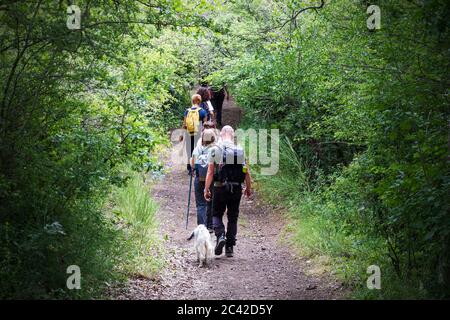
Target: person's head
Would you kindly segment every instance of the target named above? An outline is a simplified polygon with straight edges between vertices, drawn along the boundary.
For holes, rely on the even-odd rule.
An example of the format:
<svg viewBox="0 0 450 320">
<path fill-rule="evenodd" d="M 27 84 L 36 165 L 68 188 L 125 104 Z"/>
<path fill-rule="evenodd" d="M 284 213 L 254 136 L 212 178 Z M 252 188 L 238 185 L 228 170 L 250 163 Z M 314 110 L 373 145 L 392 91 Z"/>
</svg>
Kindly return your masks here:
<svg viewBox="0 0 450 320">
<path fill-rule="evenodd" d="M 192 97 L 192 104 L 195 105 L 199 105 L 202 101 L 202 97 L 198 94 L 194 94 Z"/>
<path fill-rule="evenodd" d="M 206 121 L 203 125 L 204 129 L 215 129 L 216 127 L 214 123 L 215 122 L 210 121 Z"/>
<path fill-rule="evenodd" d="M 214 129 L 205 129 L 202 133 L 202 144 L 203 146 L 207 146 L 213 143 L 214 143 L 215 139 L 215 134 Z"/>
<path fill-rule="evenodd" d="M 227 125 L 223 127 L 221 131 L 221 137 L 223 141 L 229 141 L 234 142 L 234 130 L 231 126 Z"/>
<path fill-rule="evenodd" d="M 200 87 L 197 92 L 201 97 L 202 99 L 202 101 L 206 101 L 210 100 L 210 92 L 208 88 L 206 87 Z"/>
</svg>

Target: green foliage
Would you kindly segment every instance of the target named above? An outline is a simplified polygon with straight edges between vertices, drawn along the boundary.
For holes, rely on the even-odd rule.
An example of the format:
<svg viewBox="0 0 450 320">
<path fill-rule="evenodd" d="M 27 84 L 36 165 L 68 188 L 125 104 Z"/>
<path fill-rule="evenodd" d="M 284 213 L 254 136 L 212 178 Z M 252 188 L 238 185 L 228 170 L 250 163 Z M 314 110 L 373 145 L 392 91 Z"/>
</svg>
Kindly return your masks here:
<svg viewBox="0 0 450 320">
<path fill-rule="evenodd" d="M 133 227 L 129 241 L 124 240 L 124 232 L 105 211 L 105 203 L 113 185 L 124 185 L 120 169 L 125 162 L 137 171 L 153 171 L 162 168 L 157 159 L 160 146 L 167 143 L 166 134 L 180 116 L 173 109 L 185 104 L 188 87 L 194 77 L 178 51 L 160 41 L 170 29 L 179 30 L 178 38 L 182 38 L 185 31 L 193 32 L 201 26 L 208 26 L 208 20 L 201 16 L 190 14 L 193 4 L 186 1 L 163 1 L 156 8 L 137 1 L 76 1 L 81 10 L 81 30 L 71 30 L 66 27 L 67 7 L 66 2 L 44 1 L 29 2 L 14 1 L 0 4 L 0 84 L 0 279 L 0 298 L 37 298 L 92 297 L 100 295 L 105 283 L 120 279 L 124 276 L 117 269 L 125 258 L 137 263 L 138 272 L 148 273 L 155 268 L 150 261 L 138 256 L 148 252 L 151 246 L 142 230 L 142 225 L 154 225 L 148 221 Z M 66 286 L 66 268 L 73 263 L 80 266 L 82 274 L 82 290 L 67 291 Z M 149 214 L 155 210 L 143 194 L 136 194 L 143 207 L 141 214 Z M 121 210 L 126 211 L 124 205 L 130 206 L 127 217 L 134 223 L 135 208 L 122 195 Z M 199 4 L 199 13 L 209 8 L 207 2 Z M 129 265 L 121 269 L 134 272 Z M 140 238 L 139 247 L 132 244 Z"/>
<path fill-rule="evenodd" d="M 367 30 L 367 1 L 236 0 L 232 1 L 159 1 L 157 7 L 146 1 L 80 1 L 81 30 L 71 30 L 66 27 L 66 3 L 61 1 L 11 2 L 0 4 L 0 259 L 1 298 L 53 298 L 98 296 L 105 281 L 120 280 L 125 273 L 152 274 L 160 264 L 150 253 L 158 250 L 153 237 L 155 207 L 139 177 L 134 174 L 128 184 L 121 169 L 125 163 L 138 173 L 159 170 L 158 154 L 168 131 L 179 124 L 183 110 L 189 105 L 189 91 L 198 81 L 206 79 L 214 85 L 227 83 L 245 112 L 248 126 L 278 128 L 286 138 L 281 148 L 280 173 L 275 177 L 258 177 L 262 191 L 278 195 L 298 223 L 296 240 L 306 252 L 332 256 L 340 275 L 357 288 L 357 297 L 371 298 L 448 297 L 450 285 L 450 237 L 448 147 L 449 30 L 447 20 L 450 7 L 446 1 L 375 1 L 381 7 L 381 30 Z M 364 290 L 365 268 L 372 263 L 382 266 L 384 289 L 378 293 Z M 66 266 L 77 263 L 83 272 L 83 291 L 65 291 Z M 112 190 L 115 210 L 111 213 L 104 207 Z"/>
<path fill-rule="evenodd" d="M 447 2 L 437 0 L 424 2 L 380 0 L 382 26 L 380 30 L 369 31 L 366 26 L 366 1 L 327 1 L 322 9 L 306 10 L 293 19 L 307 5 L 296 1 L 268 1 L 243 2 L 237 0 L 230 14 L 228 36 L 236 50 L 225 62 L 225 67 L 211 78 L 226 79 L 246 114 L 246 125 L 278 128 L 291 141 L 281 149 L 281 168 L 278 177 L 260 177 L 261 186 L 272 198 L 275 193 L 291 208 L 292 216 L 299 220 L 297 240 L 300 246 L 318 254 L 326 254 L 341 260 L 338 264 L 349 282 L 364 290 L 365 268 L 372 264 L 380 264 L 385 280 L 391 282 L 381 292 L 359 295 L 367 298 L 449 297 L 450 271 L 449 249 L 450 237 L 448 147 L 449 30 L 444 15 L 450 8 Z M 238 42 L 246 43 L 244 51 Z"/>
</svg>

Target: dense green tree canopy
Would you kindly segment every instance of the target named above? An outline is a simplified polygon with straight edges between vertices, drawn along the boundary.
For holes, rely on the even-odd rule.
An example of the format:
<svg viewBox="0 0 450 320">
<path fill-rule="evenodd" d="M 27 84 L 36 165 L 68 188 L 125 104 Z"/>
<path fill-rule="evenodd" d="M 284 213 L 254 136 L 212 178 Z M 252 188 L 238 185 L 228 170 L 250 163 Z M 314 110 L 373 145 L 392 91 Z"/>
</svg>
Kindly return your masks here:
<svg viewBox="0 0 450 320">
<path fill-rule="evenodd" d="M 189 104 L 189 91 L 197 82 L 206 80 L 215 85 L 226 83 L 245 113 L 244 126 L 279 128 L 283 136 L 281 171 L 275 178 L 260 177 L 262 191 L 274 189 L 289 196 L 279 198 L 295 217 L 301 217 L 321 230 L 320 242 L 300 244 L 339 258 L 345 250 L 350 256 L 339 264 L 357 265 L 347 275 L 351 283 L 365 275 L 367 263 L 374 260 L 384 268 L 392 281 L 407 282 L 408 293 L 400 292 L 377 297 L 448 297 L 450 276 L 450 231 L 448 150 L 449 128 L 449 2 L 444 0 L 315 1 L 295 0 L 214 1 L 160 0 L 85 0 L 69 1 L 32 0 L 0 2 L 0 280 L 0 297 L 65 297 L 74 293 L 64 289 L 66 265 L 75 259 L 80 260 L 90 282 L 99 283 L 114 276 L 117 261 L 127 249 L 120 245 L 123 239 L 114 222 L 105 212 L 105 202 L 112 187 L 125 183 L 123 167 L 128 166 L 139 172 L 159 171 L 160 167 L 157 156 L 159 148 L 166 143 L 168 130 L 179 125 L 182 110 Z M 367 8 L 370 3 L 381 8 L 381 29 L 369 30 Z M 67 9 L 72 3 L 80 7 L 80 29 L 67 28 Z M 63 227 L 62 232 L 47 232 L 55 221 Z M 96 296 L 95 292 L 82 292 L 82 296 Z"/>
</svg>

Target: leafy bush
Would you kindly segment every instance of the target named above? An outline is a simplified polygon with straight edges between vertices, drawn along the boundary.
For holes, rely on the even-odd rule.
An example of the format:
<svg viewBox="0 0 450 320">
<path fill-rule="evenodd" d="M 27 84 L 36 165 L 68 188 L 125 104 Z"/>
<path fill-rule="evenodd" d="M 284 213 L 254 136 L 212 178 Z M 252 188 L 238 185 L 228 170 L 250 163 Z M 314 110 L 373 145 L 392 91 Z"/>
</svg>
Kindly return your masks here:
<svg viewBox="0 0 450 320">
<path fill-rule="evenodd" d="M 299 246 L 342 259 L 340 266 L 351 282 L 364 287 L 365 268 L 372 264 L 380 264 L 384 278 L 392 284 L 380 292 L 361 295 L 369 297 L 448 297 L 450 293 L 450 238 L 448 144 L 449 29 L 443 13 L 449 11 L 449 4 L 438 0 L 421 3 L 402 1 L 384 0 L 376 3 L 382 10 L 382 26 L 380 30 L 369 31 L 366 26 L 366 1 L 326 2 L 322 9 L 305 11 L 293 19 L 304 7 L 295 1 L 264 1 L 246 6 L 238 1 L 234 6 L 237 24 L 230 23 L 229 34 L 246 42 L 245 52 L 237 50 L 226 62 L 226 67 L 215 74 L 217 78 L 225 78 L 246 113 L 246 126 L 277 128 L 292 142 L 282 148 L 280 173 L 277 177 L 260 178 L 261 185 L 270 195 L 279 194 L 279 201 L 286 202 L 294 218 L 298 219 Z M 267 7 L 274 11 L 267 19 Z"/>
<path fill-rule="evenodd" d="M 139 251 L 132 243 L 139 240 L 146 254 L 151 243 L 145 240 L 148 235 L 141 230 L 150 220 L 137 225 L 134 219 L 129 247 L 124 246 L 123 232 L 105 213 L 105 204 L 113 186 L 120 186 L 124 183 L 119 170 L 126 162 L 137 172 L 159 170 L 162 166 L 157 162 L 158 148 L 167 142 L 165 135 L 173 124 L 173 118 L 168 117 L 171 104 L 184 102 L 191 75 L 175 50 L 165 50 L 158 40 L 164 33 L 159 26 L 181 26 L 187 23 L 191 28 L 205 21 L 200 18 L 185 14 L 183 2 L 172 2 L 160 6 L 161 12 L 136 1 L 80 1 L 76 3 L 81 9 L 81 30 L 71 30 L 66 27 L 67 7 L 63 2 L 45 1 L 30 3 L 15 1 L 1 5 L 2 32 L 0 40 L 0 171 L 0 298 L 89 298 L 99 296 L 106 281 L 111 282 L 123 278 L 123 274 L 117 270 L 125 256 L 132 260 Z M 67 291 L 66 286 L 66 268 L 73 264 L 79 265 L 82 275 L 82 290 Z M 143 213 L 150 213 L 153 205 L 141 194 L 137 200 L 142 201 Z M 154 269 L 143 258 L 139 265 L 144 273 Z M 134 218 L 133 207 L 126 218 Z M 131 204 L 123 202 L 122 209 Z M 128 191 L 135 190 L 130 185 Z"/>
</svg>

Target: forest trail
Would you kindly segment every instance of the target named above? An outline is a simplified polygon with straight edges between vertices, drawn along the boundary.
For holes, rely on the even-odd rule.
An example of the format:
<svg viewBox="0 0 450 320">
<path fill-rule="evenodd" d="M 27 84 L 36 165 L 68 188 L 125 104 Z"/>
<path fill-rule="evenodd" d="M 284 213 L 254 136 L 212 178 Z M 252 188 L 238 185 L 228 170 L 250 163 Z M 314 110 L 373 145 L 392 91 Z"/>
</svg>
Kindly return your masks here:
<svg viewBox="0 0 450 320">
<path fill-rule="evenodd" d="M 249 200 L 242 197 L 235 254 L 233 258 L 227 258 L 223 255 L 215 259 L 210 267 L 199 268 L 193 248 L 193 243 L 186 240 L 196 225 L 196 214 L 194 193 L 192 197 L 188 230 L 185 229 L 185 215 L 189 182 L 189 178 L 184 166 L 166 163 L 167 174 L 153 187 L 152 194 L 160 206 L 158 217 L 166 254 L 166 267 L 156 279 L 136 278 L 129 281 L 127 288 L 122 289 L 117 298 L 124 299 L 216 299 L 224 300 L 253 299 L 344 299 L 345 290 L 340 283 L 330 277 L 318 277 L 306 275 L 304 271 L 311 267 L 306 259 L 297 257 L 281 238 L 285 236 L 284 230 L 286 222 L 280 213 L 275 213 L 273 209 L 263 204 L 257 193 Z M 237 125 L 243 111 L 236 107 L 231 98 L 224 106 L 224 124 Z M 183 145 L 177 143 L 170 151 L 175 152 Z M 215 236 L 212 237 L 215 244 Z"/>
</svg>

